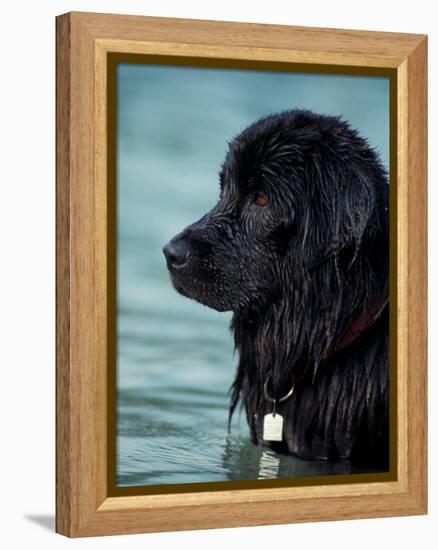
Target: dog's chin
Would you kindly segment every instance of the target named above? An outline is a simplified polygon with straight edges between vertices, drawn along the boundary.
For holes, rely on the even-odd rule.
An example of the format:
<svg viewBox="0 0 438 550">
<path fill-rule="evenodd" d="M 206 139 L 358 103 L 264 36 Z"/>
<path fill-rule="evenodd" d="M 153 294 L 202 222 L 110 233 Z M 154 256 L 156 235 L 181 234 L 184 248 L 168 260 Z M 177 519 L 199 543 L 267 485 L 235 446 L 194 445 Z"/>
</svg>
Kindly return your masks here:
<svg viewBox="0 0 438 550">
<path fill-rule="evenodd" d="M 234 311 L 233 305 L 226 302 L 225 297 L 217 296 L 214 294 L 198 288 L 193 283 L 193 281 L 187 281 L 178 274 L 171 270 L 169 270 L 170 277 L 174 288 L 178 293 L 185 297 L 193 300 L 211 309 L 221 312 Z"/>
</svg>

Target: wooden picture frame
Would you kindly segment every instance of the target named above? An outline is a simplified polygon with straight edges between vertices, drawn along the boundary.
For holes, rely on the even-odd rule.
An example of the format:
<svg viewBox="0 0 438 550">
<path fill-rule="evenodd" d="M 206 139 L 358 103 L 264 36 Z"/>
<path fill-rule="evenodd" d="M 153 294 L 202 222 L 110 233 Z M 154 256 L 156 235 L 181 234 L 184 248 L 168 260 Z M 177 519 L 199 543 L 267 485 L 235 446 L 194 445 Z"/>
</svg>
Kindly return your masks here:
<svg viewBox="0 0 438 550">
<path fill-rule="evenodd" d="M 422 35 L 326 29 L 83 13 L 70 13 L 57 17 L 57 361 L 57 498 L 56 531 L 69 537 L 134 533 L 422 514 L 427 512 L 427 110 L 427 38 Z M 109 365 L 114 328 L 108 320 L 114 316 L 114 304 L 107 299 L 114 257 L 108 244 L 112 229 L 108 223 L 111 203 L 108 160 L 115 152 L 108 146 L 108 68 L 113 55 L 165 57 L 176 64 L 211 63 L 215 66 L 271 67 L 355 74 L 383 74 L 391 77 L 392 128 L 396 153 L 391 156 L 391 173 L 395 210 L 391 227 L 392 273 L 391 277 L 392 377 L 392 450 L 390 475 L 369 481 L 366 476 L 351 484 L 345 478 L 279 486 L 275 484 L 215 490 L 194 490 L 192 486 L 169 492 L 119 494 L 111 488 L 113 463 L 109 453 L 109 439 L 113 434 L 111 404 L 115 390 Z"/>
</svg>

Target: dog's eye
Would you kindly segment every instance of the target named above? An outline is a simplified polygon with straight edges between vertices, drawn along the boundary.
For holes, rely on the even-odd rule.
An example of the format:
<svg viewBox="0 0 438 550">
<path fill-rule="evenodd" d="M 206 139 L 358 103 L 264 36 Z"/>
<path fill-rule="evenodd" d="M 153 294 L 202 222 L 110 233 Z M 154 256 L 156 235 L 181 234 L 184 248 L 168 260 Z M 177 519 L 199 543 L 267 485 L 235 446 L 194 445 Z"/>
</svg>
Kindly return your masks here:
<svg viewBox="0 0 438 550">
<path fill-rule="evenodd" d="M 254 203 L 258 205 L 259 206 L 266 206 L 268 203 L 269 202 L 267 197 L 263 195 L 259 194 L 256 194 L 254 198 Z"/>
</svg>

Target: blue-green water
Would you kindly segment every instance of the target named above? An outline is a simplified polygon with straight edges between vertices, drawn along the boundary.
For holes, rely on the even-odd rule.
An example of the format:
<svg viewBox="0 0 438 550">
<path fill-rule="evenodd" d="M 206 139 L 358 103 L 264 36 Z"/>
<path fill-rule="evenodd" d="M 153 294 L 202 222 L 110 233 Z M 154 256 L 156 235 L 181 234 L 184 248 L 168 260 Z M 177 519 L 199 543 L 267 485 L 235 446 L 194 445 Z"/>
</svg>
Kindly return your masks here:
<svg viewBox="0 0 438 550">
<path fill-rule="evenodd" d="M 350 472 L 348 465 L 305 461 L 280 455 L 250 443 L 244 413 L 235 415 L 231 433 L 227 434 L 228 390 L 233 380 L 237 357 L 233 356 L 233 343 L 228 327 L 231 315 L 216 312 L 177 294 L 171 286 L 161 249 L 169 239 L 212 207 L 218 195 L 218 171 L 229 139 L 261 116 L 291 108 L 304 108 L 327 114 L 342 115 L 371 142 L 387 166 L 389 157 L 389 83 L 387 78 L 355 77 L 120 64 L 117 70 L 117 351 L 117 483 L 122 486 L 285 477 Z"/>
</svg>

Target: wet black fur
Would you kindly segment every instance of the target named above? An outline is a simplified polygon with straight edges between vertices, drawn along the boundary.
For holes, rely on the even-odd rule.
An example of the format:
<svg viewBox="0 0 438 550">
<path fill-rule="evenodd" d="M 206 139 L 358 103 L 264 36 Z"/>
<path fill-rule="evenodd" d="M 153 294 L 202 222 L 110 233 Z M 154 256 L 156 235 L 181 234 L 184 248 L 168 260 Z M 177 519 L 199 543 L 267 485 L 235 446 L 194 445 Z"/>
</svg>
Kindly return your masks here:
<svg viewBox="0 0 438 550">
<path fill-rule="evenodd" d="M 233 311 L 232 329 L 239 360 L 231 397 L 230 418 L 239 400 L 244 404 L 253 442 L 261 444 L 263 415 L 273 409 L 263 396 L 263 385 L 270 376 L 269 393 L 278 398 L 287 393 L 294 383 L 294 395 L 277 408 L 285 420 L 284 442 L 272 447 L 308 459 L 349 460 L 366 465 L 388 466 L 388 305 L 384 309 L 378 320 L 347 347 L 331 355 L 331 350 L 340 342 L 352 321 L 367 316 L 376 304 L 384 303 L 388 293 L 389 254 L 388 249 L 388 185 L 386 173 L 373 149 L 342 119 L 293 110 L 264 118 L 254 123 L 231 141 L 220 175 L 221 191 L 217 205 L 207 214 L 174 238 L 170 243 L 184 248 L 188 256 L 182 265 L 169 267 L 174 286 L 181 293 L 219 311 Z M 269 199 L 265 207 L 257 204 L 259 196 Z"/>
</svg>

